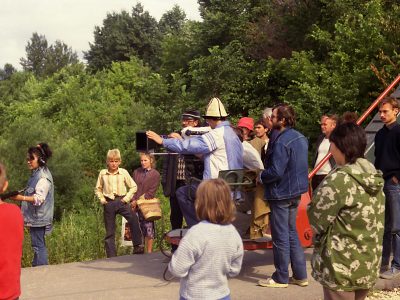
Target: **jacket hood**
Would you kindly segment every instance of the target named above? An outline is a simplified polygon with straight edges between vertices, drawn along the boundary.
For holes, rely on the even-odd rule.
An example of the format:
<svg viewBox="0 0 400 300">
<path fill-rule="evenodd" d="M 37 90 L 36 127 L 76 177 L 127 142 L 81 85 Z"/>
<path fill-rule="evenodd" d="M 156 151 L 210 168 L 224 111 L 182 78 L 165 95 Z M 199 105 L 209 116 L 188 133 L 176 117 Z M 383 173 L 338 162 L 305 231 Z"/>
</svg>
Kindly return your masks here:
<svg viewBox="0 0 400 300">
<path fill-rule="evenodd" d="M 354 164 L 349 164 L 344 166 L 341 170 L 347 173 L 359 183 L 369 195 L 373 196 L 382 190 L 384 183 L 381 171 L 375 169 L 375 167 L 367 160 L 363 158 L 358 158 Z"/>
</svg>

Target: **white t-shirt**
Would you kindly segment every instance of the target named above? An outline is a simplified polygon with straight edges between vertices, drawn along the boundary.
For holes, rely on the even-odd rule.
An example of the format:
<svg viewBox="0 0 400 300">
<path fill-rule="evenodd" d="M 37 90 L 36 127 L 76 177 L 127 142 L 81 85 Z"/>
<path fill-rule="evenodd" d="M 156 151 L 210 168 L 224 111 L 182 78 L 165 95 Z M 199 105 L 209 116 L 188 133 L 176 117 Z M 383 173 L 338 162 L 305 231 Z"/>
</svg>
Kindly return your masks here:
<svg viewBox="0 0 400 300">
<path fill-rule="evenodd" d="M 318 149 L 318 154 L 315 166 L 314 167 L 319 164 L 320 161 L 328 154 L 330 146 L 330 143 L 328 138 L 324 138 L 320 145 Z M 331 167 L 329 161 L 329 159 L 316 174 L 317 175 L 326 175 L 331 171 Z"/>
<path fill-rule="evenodd" d="M 260 154 L 257 151 L 251 144 L 246 141 L 242 141 L 243 149 L 243 166 L 247 169 L 251 170 L 258 169 L 264 169 L 264 166 L 261 160 Z"/>
</svg>

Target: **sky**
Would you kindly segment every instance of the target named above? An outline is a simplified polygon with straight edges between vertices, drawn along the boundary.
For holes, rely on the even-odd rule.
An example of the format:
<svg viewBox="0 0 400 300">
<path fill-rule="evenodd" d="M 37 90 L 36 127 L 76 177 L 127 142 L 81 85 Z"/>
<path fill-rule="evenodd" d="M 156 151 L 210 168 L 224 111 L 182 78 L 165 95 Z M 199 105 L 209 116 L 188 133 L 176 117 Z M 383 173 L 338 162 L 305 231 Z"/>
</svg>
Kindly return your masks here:
<svg viewBox="0 0 400 300">
<path fill-rule="evenodd" d="M 93 33 L 95 26 L 101 26 L 108 13 L 124 10 L 130 12 L 132 7 L 139 1 L 133 0 L 1 0 L 0 11 L 0 68 L 3 68 L 4 64 L 11 63 L 16 69 L 21 70 L 19 62 L 21 57 L 25 57 L 25 47 L 35 31 L 41 35 L 45 35 L 49 45 L 53 44 L 56 40 L 60 40 L 77 52 L 81 60 L 83 59 L 83 51 L 89 50 L 89 42 L 93 42 Z M 154 17 L 159 20 L 163 13 L 172 8 L 174 4 L 178 4 L 185 12 L 188 19 L 197 20 L 201 19 L 199 14 L 197 0 L 140 0 L 142 6 Z"/>
</svg>

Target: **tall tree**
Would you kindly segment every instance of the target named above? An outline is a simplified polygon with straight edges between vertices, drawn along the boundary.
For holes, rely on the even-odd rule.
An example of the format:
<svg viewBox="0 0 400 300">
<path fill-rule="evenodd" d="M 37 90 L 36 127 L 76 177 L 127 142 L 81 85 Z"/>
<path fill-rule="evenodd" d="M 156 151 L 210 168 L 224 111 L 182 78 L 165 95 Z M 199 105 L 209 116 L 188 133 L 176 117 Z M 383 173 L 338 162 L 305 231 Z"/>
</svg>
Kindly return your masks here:
<svg viewBox="0 0 400 300">
<path fill-rule="evenodd" d="M 40 77 L 45 77 L 51 75 L 68 65 L 77 63 L 79 62 L 77 54 L 67 45 L 60 41 L 56 41 L 54 45 L 49 46 L 46 37 L 34 32 L 26 47 L 26 58 L 21 58 L 20 63 L 25 71 L 29 71 Z"/>
<path fill-rule="evenodd" d="M 78 58 L 77 53 L 72 51 L 73 50 L 64 43 L 60 41 L 56 41 L 54 45 L 52 45 L 48 48 L 45 62 L 44 71 L 45 74 L 52 74 L 64 67 L 71 64 L 75 64 L 79 62 Z"/>
<path fill-rule="evenodd" d="M 131 56 L 136 56 L 154 68 L 158 68 L 159 64 L 158 53 L 160 46 L 161 35 L 159 30 L 157 21 L 146 11 L 139 2 L 132 10 L 131 14 L 125 11 L 117 13 L 108 14 L 101 27 L 96 26 L 94 33 L 94 43 L 90 45 L 90 49 L 83 55 L 88 62 L 89 68 L 94 71 L 110 67 L 113 61 L 129 61 Z"/>
<path fill-rule="evenodd" d="M 207 1 L 199 0 L 198 2 L 200 6 L 200 13 L 204 20 L 202 24 L 202 38 L 205 48 L 206 49 L 213 46 L 226 46 L 233 40 L 241 40 L 251 11 L 251 0 L 235 1 L 236 0 L 218 1 Z"/>
<path fill-rule="evenodd" d="M 16 71 L 16 69 L 11 65 L 13 64 L 6 63 L 2 69 L 0 67 L 0 81 L 9 79 Z"/>
<path fill-rule="evenodd" d="M 26 58 L 21 58 L 20 63 L 25 71 L 30 71 L 39 76 L 43 75 L 43 72 L 48 48 L 48 44 L 47 40 L 44 35 L 40 35 L 35 32 L 32 36 L 30 40 L 25 48 L 26 52 Z"/>
<path fill-rule="evenodd" d="M 201 47 L 201 41 L 198 34 L 201 24 L 195 21 L 187 21 L 178 32 L 174 33 L 165 34 L 161 44 L 161 66 L 160 73 L 168 77 L 176 71 L 180 70 L 187 71 L 189 63 L 195 56 L 199 54 L 199 50 Z"/>
<path fill-rule="evenodd" d="M 182 29 L 186 21 L 187 21 L 185 12 L 177 5 L 174 5 L 172 9 L 163 14 L 159 22 L 159 26 L 160 30 L 163 34 L 170 33 L 175 34 L 179 33 Z"/>
</svg>

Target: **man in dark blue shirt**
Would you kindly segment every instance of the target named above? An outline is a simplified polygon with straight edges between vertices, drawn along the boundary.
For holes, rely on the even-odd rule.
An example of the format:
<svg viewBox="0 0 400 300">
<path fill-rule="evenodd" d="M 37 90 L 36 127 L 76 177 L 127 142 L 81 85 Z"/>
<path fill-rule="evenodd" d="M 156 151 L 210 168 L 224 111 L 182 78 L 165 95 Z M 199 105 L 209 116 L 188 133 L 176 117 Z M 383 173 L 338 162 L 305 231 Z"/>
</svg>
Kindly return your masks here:
<svg viewBox="0 0 400 300">
<path fill-rule="evenodd" d="M 386 197 L 385 208 L 385 218 L 381 272 L 380 277 L 386 279 L 391 279 L 400 275 L 400 126 L 397 122 L 397 115 L 399 112 L 399 102 L 394 98 L 384 98 L 381 103 L 379 110 L 380 118 L 385 125 L 378 131 L 375 137 L 375 167 L 383 172 L 383 176 L 385 181 L 384 188 L 384 192 Z M 390 254 L 393 249 L 393 258 L 390 269 L 389 266 Z"/>
</svg>

